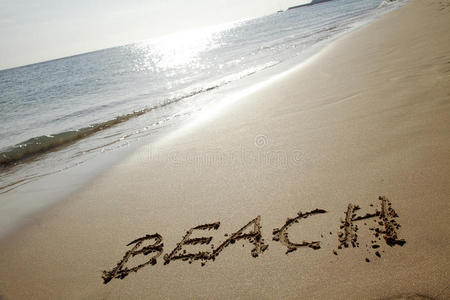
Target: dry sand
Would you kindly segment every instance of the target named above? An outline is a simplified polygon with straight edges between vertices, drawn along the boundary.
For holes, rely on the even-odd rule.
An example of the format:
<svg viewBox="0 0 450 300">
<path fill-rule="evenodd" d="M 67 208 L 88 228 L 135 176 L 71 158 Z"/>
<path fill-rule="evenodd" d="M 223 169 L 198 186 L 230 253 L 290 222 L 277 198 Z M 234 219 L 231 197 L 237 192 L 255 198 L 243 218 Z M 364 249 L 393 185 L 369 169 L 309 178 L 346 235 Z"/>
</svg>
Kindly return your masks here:
<svg viewBox="0 0 450 300">
<path fill-rule="evenodd" d="M 6 299 L 33 298 L 312 298 L 388 298 L 416 294 L 445 299 L 450 297 L 450 241 L 449 237 L 450 209 L 450 2 L 442 0 L 411 0 L 407 5 L 364 28 L 341 38 L 294 72 L 226 107 L 213 118 L 191 126 L 156 145 L 144 147 L 124 161 L 110 169 L 76 194 L 35 217 L 34 221 L 0 243 L 0 295 Z M 136 239 L 155 232 L 161 235 L 163 247 L 149 247 L 147 259 L 159 254 L 156 265 L 149 264 L 121 280 L 115 278 L 105 285 L 102 279 L 102 270 L 111 271 L 133 245 L 125 246 Z M 200 251 L 207 262 L 174 260 L 164 266 L 164 260 Z M 128 268 L 146 262 L 141 254 L 128 260 Z M 137 241 L 138 248 L 154 243 L 157 236 L 150 241 Z M 221 223 L 197 228 L 186 233 L 193 226 L 216 222 Z M 387 245 L 385 236 L 404 245 Z M 174 250 L 183 237 L 188 245 L 181 245 L 178 253 Z M 363 220 L 356 220 L 367 213 L 375 215 Z M 246 239 L 243 233 L 255 233 Z M 236 242 L 225 242 L 231 236 Z"/>
</svg>

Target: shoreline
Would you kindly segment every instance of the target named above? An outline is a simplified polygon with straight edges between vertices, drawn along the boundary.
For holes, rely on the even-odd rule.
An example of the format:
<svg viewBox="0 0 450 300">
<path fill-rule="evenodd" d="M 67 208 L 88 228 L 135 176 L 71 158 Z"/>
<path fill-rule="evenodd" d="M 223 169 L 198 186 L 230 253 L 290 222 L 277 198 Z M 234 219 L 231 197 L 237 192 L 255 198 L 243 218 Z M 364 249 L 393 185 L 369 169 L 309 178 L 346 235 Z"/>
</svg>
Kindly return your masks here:
<svg viewBox="0 0 450 300">
<path fill-rule="evenodd" d="M 441 298 L 448 297 L 449 262 L 448 207 L 450 163 L 447 152 L 450 146 L 448 65 L 450 45 L 449 2 L 411 0 L 406 5 L 357 30 L 343 36 L 321 51 L 318 57 L 287 76 L 245 96 L 239 105 L 232 105 L 194 130 L 185 130 L 174 139 L 169 138 L 156 144 L 143 147 L 64 200 L 34 217 L 35 221 L 1 241 L 0 275 L 0 296 L 15 298 L 36 298 L 105 298 L 132 297 L 213 298 L 236 297 L 279 298 L 305 297 L 326 298 L 384 298 L 407 294 L 421 294 Z M 359 214 L 372 213 L 378 196 L 388 196 L 399 217 L 398 237 L 406 241 L 405 246 L 381 247 L 381 259 L 363 247 L 370 244 L 369 231 L 361 224 L 360 247 L 337 250 L 340 218 L 344 218 L 349 203 L 362 206 Z M 216 261 L 207 261 L 204 267 L 198 262 L 174 261 L 164 267 L 163 255 L 174 249 L 188 229 L 201 224 L 221 221 L 220 228 L 206 233 L 216 246 L 257 216 L 261 216 L 259 229 L 269 247 L 256 258 L 251 257 L 252 242 L 240 240 L 233 246 L 227 247 Z M 105 286 L 101 278 L 102 271 L 112 269 L 129 248 L 125 245 L 144 234 L 161 233 L 165 250 L 155 266 L 147 266 L 121 280 L 115 278 Z M 327 210 L 326 214 L 314 216 L 289 230 L 291 239 L 320 240 L 321 249 L 302 248 L 287 255 L 285 246 L 272 239 L 272 229 L 282 228 L 286 218 L 294 218 L 298 211 L 307 212 L 317 208 Z M 191 246 L 190 250 L 211 249 L 211 245 Z"/>
<path fill-rule="evenodd" d="M 11 189 L 0 193 L 4 195 L 3 202 L 9 202 L 3 209 L 9 213 L 0 215 L 5 222 L 0 222 L 0 239 L 4 239 L 11 235 L 34 220 L 34 217 L 54 205 L 76 192 L 94 178 L 101 175 L 107 169 L 112 168 L 126 158 L 130 156 L 144 145 L 152 144 L 156 145 L 162 141 L 166 141 L 198 126 L 207 120 L 211 120 L 217 115 L 217 111 L 221 110 L 269 85 L 281 80 L 290 74 L 296 72 L 320 56 L 325 49 L 344 36 L 361 29 L 378 19 L 382 16 L 405 5 L 406 0 L 401 0 L 392 4 L 387 11 L 374 13 L 370 18 L 355 23 L 349 28 L 328 39 L 319 42 L 307 49 L 293 62 L 293 66 L 289 66 L 285 62 L 279 66 L 274 67 L 252 75 L 251 78 L 244 78 L 238 82 L 233 82 L 220 87 L 219 91 L 221 100 L 215 100 L 204 107 L 203 117 L 193 115 L 175 125 L 169 125 L 176 128 L 163 133 L 168 128 L 161 128 L 152 141 L 134 141 L 130 149 L 117 149 L 107 153 L 108 157 L 98 157 L 98 162 L 92 162 L 93 158 L 79 161 L 73 166 L 62 166 L 49 172 L 29 177 L 22 175 L 22 179 L 10 183 Z M 51 181 L 56 181 L 58 186 L 58 192 L 42 191 L 41 186 L 52 185 Z M 40 162 L 39 158 L 35 161 L 31 161 L 31 164 Z M 87 162 L 90 166 L 78 166 Z M 208 96 L 214 98 L 214 94 Z M 74 177 L 79 179 L 73 181 Z M 205 118 L 205 114 L 210 114 Z"/>
</svg>

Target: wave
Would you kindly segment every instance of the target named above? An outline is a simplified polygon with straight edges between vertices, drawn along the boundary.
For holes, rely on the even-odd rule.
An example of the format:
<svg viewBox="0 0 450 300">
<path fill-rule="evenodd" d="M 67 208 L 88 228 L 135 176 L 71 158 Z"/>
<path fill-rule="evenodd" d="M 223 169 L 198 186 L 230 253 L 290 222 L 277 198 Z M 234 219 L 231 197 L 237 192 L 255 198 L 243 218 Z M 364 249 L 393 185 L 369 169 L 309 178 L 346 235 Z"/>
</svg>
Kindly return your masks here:
<svg viewBox="0 0 450 300">
<path fill-rule="evenodd" d="M 393 4 L 395 1 L 396 0 L 384 0 L 378 7 L 378 8 L 382 8 L 389 5 Z"/>
<path fill-rule="evenodd" d="M 76 130 L 67 131 L 55 134 L 34 137 L 9 148 L 5 151 L 0 153 L 0 166 L 4 167 L 13 165 L 23 160 L 43 154 L 51 151 L 55 151 L 92 135 L 98 132 L 163 107 L 180 101 L 184 99 L 192 97 L 201 93 L 208 92 L 235 81 L 251 75 L 257 72 L 273 66 L 280 62 L 274 61 L 265 64 L 250 68 L 238 73 L 227 76 L 201 87 L 195 87 L 183 92 L 179 95 L 169 98 L 163 103 L 127 114 L 119 116 L 113 119 L 95 124 Z"/>
<path fill-rule="evenodd" d="M 108 121 L 92 125 L 87 127 L 72 131 L 68 131 L 56 134 L 35 137 L 16 145 L 4 152 L 0 153 L 0 166 L 5 166 L 10 165 L 24 159 L 38 154 L 42 154 L 49 151 L 72 143 L 76 141 L 87 137 L 97 132 L 108 128 L 143 114 L 150 110 L 145 109 L 140 111 L 134 112 L 126 115 L 120 116 Z"/>
</svg>

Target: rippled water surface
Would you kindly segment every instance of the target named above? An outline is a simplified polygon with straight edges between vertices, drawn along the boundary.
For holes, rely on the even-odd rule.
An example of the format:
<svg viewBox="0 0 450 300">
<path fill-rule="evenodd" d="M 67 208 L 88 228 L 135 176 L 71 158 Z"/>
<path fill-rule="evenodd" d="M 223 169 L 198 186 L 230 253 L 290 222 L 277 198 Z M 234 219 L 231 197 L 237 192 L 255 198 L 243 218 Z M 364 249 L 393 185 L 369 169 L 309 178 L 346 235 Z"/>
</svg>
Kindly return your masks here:
<svg viewBox="0 0 450 300">
<path fill-rule="evenodd" d="M 190 32 L 185 32 L 137 43 L 12 69 L 0 71 L 0 193 L 6 192 L 43 175 L 56 172 L 87 161 L 103 152 L 117 149 L 141 139 L 148 139 L 200 110 L 217 96 L 213 93 L 225 88 L 231 88 L 242 80 L 272 70 L 292 67 L 306 51 L 315 45 L 331 40 L 338 35 L 370 20 L 395 6 L 380 6 L 382 0 L 334 0 L 328 2 L 287 11 L 256 19 Z"/>
</svg>

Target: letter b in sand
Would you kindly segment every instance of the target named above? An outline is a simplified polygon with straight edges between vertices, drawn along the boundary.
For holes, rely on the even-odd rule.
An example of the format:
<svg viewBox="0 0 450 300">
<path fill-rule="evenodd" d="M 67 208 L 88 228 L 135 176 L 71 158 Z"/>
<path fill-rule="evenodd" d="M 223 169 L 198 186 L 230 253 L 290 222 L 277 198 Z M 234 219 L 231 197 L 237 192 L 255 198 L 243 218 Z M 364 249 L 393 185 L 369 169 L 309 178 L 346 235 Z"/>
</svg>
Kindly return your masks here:
<svg viewBox="0 0 450 300">
<path fill-rule="evenodd" d="M 122 279 L 126 277 L 130 272 L 136 272 L 140 269 L 149 264 L 155 265 L 157 261 L 156 259 L 162 254 L 163 250 L 162 236 L 157 233 L 151 235 L 147 235 L 131 242 L 126 246 L 134 245 L 132 249 L 126 252 L 122 260 L 118 263 L 116 267 L 110 271 L 103 271 L 103 276 L 102 276 L 105 285 L 114 278 Z M 139 254 L 147 255 L 154 252 L 157 252 L 154 256 L 146 262 L 134 267 L 130 269 L 124 266 L 128 261 L 130 257 L 133 257 Z M 145 240 L 151 240 L 153 239 L 156 241 L 151 245 L 145 246 L 138 250 L 138 249 Z"/>
</svg>

